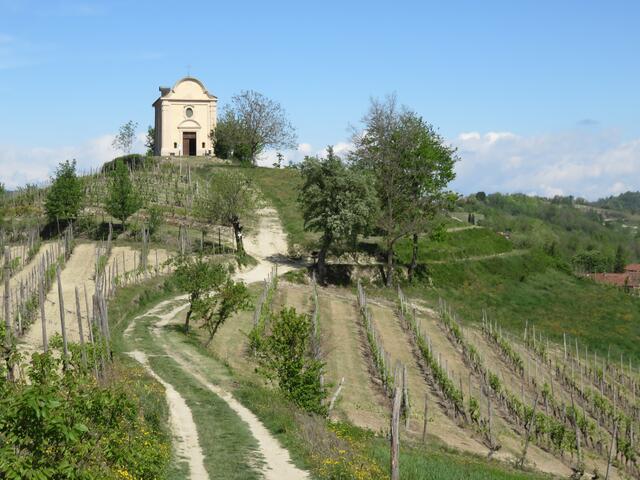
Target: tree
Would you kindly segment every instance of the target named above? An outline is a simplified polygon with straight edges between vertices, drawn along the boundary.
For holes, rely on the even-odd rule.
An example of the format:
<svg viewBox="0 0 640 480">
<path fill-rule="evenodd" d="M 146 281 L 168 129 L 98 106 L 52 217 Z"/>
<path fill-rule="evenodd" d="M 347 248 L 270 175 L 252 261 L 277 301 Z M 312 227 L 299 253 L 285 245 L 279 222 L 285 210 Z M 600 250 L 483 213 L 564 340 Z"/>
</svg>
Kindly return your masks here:
<svg viewBox="0 0 640 480">
<path fill-rule="evenodd" d="M 76 219 L 82 206 L 84 195 L 84 190 L 81 182 L 76 173 L 76 160 L 68 161 L 68 160 L 59 164 L 56 170 L 55 176 L 52 181 L 52 185 L 48 190 L 45 202 L 45 211 L 50 221 L 72 221 Z"/>
<path fill-rule="evenodd" d="M 282 165 L 284 160 L 284 156 L 281 152 L 277 152 L 276 157 L 276 162 L 273 163 L 273 167 L 276 168 L 282 168 Z"/>
<path fill-rule="evenodd" d="M 255 216 L 257 205 L 257 200 L 255 192 L 248 178 L 239 172 L 230 170 L 222 170 L 212 176 L 202 195 L 197 199 L 195 213 L 203 222 L 232 227 L 236 242 L 238 255 L 244 255 L 243 234 L 244 225 Z"/>
<path fill-rule="evenodd" d="M 217 290 L 210 294 L 200 296 L 193 304 L 193 310 L 197 315 L 203 319 L 203 323 L 202 328 L 206 329 L 209 335 L 204 347 L 209 346 L 217 331 L 231 316 L 240 311 L 250 309 L 252 305 L 250 294 L 246 286 L 243 282 L 236 282 L 229 278 L 227 273 L 227 279 L 219 285 Z"/>
<path fill-rule="evenodd" d="M 318 281 L 324 283 L 326 275 L 326 255 L 333 244 L 355 244 L 358 234 L 365 234 L 372 224 L 377 207 L 375 192 L 368 174 L 362 171 L 347 167 L 343 161 L 335 154 L 332 147 L 327 147 L 327 158 L 306 157 L 300 168 L 304 183 L 298 199 L 303 211 L 305 230 L 321 232 L 320 247 L 317 260 Z"/>
<path fill-rule="evenodd" d="M 110 182 L 108 196 L 106 200 L 105 208 L 108 213 L 121 221 L 123 230 L 125 229 L 126 220 L 142 207 L 142 202 L 130 179 L 130 172 L 122 160 L 118 159 L 114 168 L 110 175 Z"/>
<path fill-rule="evenodd" d="M 445 188 L 454 175 L 455 150 L 446 146 L 430 125 L 412 111 L 398 107 L 394 96 L 390 96 L 383 102 L 372 99 L 370 109 L 363 119 L 364 126 L 363 133 L 354 135 L 353 139 L 355 147 L 352 157 L 356 165 L 372 174 L 375 180 L 375 185 L 380 205 L 378 225 L 384 233 L 384 245 L 387 264 L 385 273 L 387 286 L 392 286 L 394 270 L 394 247 L 398 240 L 411 234 L 414 241 L 414 254 L 409 274 L 413 272 L 417 253 L 418 233 L 424 230 L 437 211 L 450 201 L 450 196 Z"/>
<path fill-rule="evenodd" d="M 614 273 L 622 273 L 625 271 L 626 263 L 626 254 L 622 246 L 620 244 L 616 250 L 614 262 Z"/>
<path fill-rule="evenodd" d="M 283 107 L 277 102 L 268 98 L 257 92 L 248 90 L 232 97 L 230 104 L 226 106 L 214 133 L 216 144 L 216 155 L 227 155 L 221 158 L 232 158 L 249 161 L 255 164 L 257 156 L 267 148 L 295 148 L 297 139 L 295 130 L 286 117 Z"/>
<path fill-rule="evenodd" d="M 155 153 L 155 128 L 149 126 L 147 132 L 145 140 L 145 145 L 147 149 L 146 155 L 149 156 L 153 156 Z"/>
<path fill-rule="evenodd" d="M 311 357 L 310 353 L 310 341 L 312 333 L 312 325 L 310 317 L 304 314 L 298 314 L 294 308 L 285 308 L 272 317 L 271 334 L 264 340 L 263 347 L 259 351 L 259 360 L 264 372 L 269 379 L 277 381 L 279 387 L 286 397 L 302 408 L 308 411 L 321 414 L 326 413 L 326 408 L 322 403 L 326 391 L 321 381 L 324 363 Z"/>
<path fill-rule="evenodd" d="M 411 282 L 417 265 L 419 234 L 432 229 L 434 218 L 438 212 L 452 208 L 457 197 L 446 189 L 447 185 L 455 178 L 454 165 L 457 158 L 455 148 L 448 146 L 432 126 L 426 122 L 414 112 L 406 110 L 400 115 L 399 124 L 399 129 L 395 134 L 399 141 L 397 143 L 404 168 L 402 174 L 409 176 L 409 187 L 404 193 L 410 197 L 409 208 L 404 217 L 412 236 L 412 257 L 408 270 L 408 278 Z M 475 215 L 472 214 L 472 220 L 475 225 Z"/>
<path fill-rule="evenodd" d="M 182 255 L 173 258 L 168 263 L 174 267 L 174 277 L 179 288 L 189 294 L 190 303 L 190 307 L 185 320 L 185 330 L 189 332 L 190 324 L 190 319 L 193 313 L 197 311 L 201 314 L 206 313 L 208 304 L 202 300 L 207 293 L 213 291 L 218 290 L 228 277 L 228 274 L 225 269 L 221 264 L 210 262 L 202 256 L 193 257 L 191 256 Z"/>
<path fill-rule="evenodd" d="M 6 215 L 7 206 L 6 208 L 7 197 L 7 194 L 6 189 L 4 183 L 0 182 L 0 228 L 4 223 L 4 218 Z"/>
<path fill-rule="evenodd" d="M 134 140 L 136 135 L 136 131 L 138 124 L 130 120 L 126 123 L 120 127 L 119 132 L 115 137 L 111 145 L 116 149 L 120 150 L 124 153 L 127 154 L 131 153 L 132 148 Z"/>
</svg>

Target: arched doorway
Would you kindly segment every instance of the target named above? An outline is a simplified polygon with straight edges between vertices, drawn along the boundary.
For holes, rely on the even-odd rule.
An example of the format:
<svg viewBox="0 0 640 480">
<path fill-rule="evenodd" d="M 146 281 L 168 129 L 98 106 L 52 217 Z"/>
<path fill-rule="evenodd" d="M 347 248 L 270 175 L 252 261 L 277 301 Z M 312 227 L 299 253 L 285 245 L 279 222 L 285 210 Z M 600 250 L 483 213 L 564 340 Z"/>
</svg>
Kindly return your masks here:
<svg viewBox="0 0 640 480">
<path fill-rule="evenodd" d="M 196 156 L 197 140 L 196 136 L 196 132 L 183 132 L 183 156 Z"/>
</svg>

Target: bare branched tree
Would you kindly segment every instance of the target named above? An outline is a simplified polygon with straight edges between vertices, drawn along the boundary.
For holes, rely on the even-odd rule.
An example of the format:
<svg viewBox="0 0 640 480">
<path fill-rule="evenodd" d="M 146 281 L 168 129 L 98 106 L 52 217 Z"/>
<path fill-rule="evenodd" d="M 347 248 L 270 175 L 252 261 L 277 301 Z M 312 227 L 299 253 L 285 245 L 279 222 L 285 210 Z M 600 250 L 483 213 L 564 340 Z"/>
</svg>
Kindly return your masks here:
<svg viewBox="0 0 640 480">
<path fill-rule="evenodd" d="M 214 133 L 215 140 L 218 144 L 216 150 L 228 156 L 255 163 L 257 156 L 267 148 L 295 148 L 297 139 L 294 127 L 290 123 L 282 106 L 277 102 L 268 98 L 257 92 L 248 90 L 232 97 L 231 103 L 225 107 L 223 115 Z"/>
<path fill-rule="evenodd" d="M 121 150 L 125 154 L 130 154 L 133 146 L 133 143 L 135 139 L 136 131 L 138 124 L 130 120 L 126 123 L 120 127 L 119 131 L 112 143 L 112 146 L 116 149 Z"/>
</svg>

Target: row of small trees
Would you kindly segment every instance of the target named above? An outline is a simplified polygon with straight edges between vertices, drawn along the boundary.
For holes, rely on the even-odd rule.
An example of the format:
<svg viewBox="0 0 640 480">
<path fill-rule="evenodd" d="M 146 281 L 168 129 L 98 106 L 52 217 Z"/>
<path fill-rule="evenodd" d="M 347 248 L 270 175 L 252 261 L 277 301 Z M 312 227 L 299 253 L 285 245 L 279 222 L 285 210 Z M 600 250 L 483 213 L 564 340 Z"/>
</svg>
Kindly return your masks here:
<svg viewBox="0 0 640 480">
<path fill-rule="evenodd" d="M 65 223 L 71 222 L 77 219 L 83 206 L 85 191 L 83 181 L 76 173 L 76 160 L 59 163 L 45 200 L 45 211 L 49 221 L 58 223 L 58 229 L 61 221 Z M 127 219 L 142 207 L 142 202 L 131 181 L 129 170 L 123 161 L 118 161 L 110 175 L 109 191 L 107 197 L 104 201 L 104 209 L 111 215 L 121 221 L 124 228 Z"/>
<path fill-rule="evenodd" d="M 365 235 L 376 229 L 382 234 L 386 260 L 385 281 L 388 287 L 394 282 L 394 257 L 396 244 L 402 238 L 411 237 L 413 242 L 412 257 L 407 273 L 412 278 L 417 265 L 419 235 L 430 230 L 435 213 L 450 206 L 456 196 L 446 189 L 455 176 L 453 168 L 457 158 L 455 147 L 448 146 L 434 128 L 415 112 L 405 107 L 399 107 L 396 98 L 392 96 L 383 101 L 372 100 L 369 110 L 363 119 L 363 130 L 353 136 L 354 148 L 346 160 L 339 158 L 329 146 L 326 158 L 306 157 L 300 168 L 304 182 L 299 199 L 303 211 L 306 229 L 320 233 L 320 247 L 317 264 L 318 280 L 323 284 L 326 273 L 325 263 L 327 254 L 331 249 L 354 248 L 359 235 Z"/>
</svg>

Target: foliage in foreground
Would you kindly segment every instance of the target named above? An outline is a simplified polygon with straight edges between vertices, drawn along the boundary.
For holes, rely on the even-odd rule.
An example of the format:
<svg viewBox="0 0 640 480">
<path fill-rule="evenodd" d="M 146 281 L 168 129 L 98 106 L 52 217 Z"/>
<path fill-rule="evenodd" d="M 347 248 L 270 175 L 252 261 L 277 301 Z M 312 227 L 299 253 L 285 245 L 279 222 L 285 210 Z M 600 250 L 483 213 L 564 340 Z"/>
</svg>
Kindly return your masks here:
<svg viewBox="0 0 640 480">
<path fill-rule="evenodd" d="M 332 147 L 327 147 L 327 158 L 306 157 L 300 168 L 304 181 L 298 200 L 303 210 L 305 229 L 321 233 L 320 248 L 317 259 L 318 279 L 320 283 L 324 284 L 326 273 L 325 260 L 330 248 L 337 246 L 355 246 L 358 235 L 368 233 L 377 210 L 377 201 L 370 177 L 366 173 L 347 166 L 334 152 Z"/>
<path fill-rule="evenodd" d="M 321 382 L 321 377 L 324 367 L 324 363 L 309 356 L 312 331 L 312 325 L 310 317 L 305 314 L 298 314 L 294 308 L 286 308 L 271 317 L 271 333 L 263 339 L 258 353 L 260 362 L 267 377 L 277 382 L 280 389 L 287 398 L 300 407 L 307 411 L 322 414 L 326 413 L 326 408 L 322 403 L 326 395 L 326 390 Z"/>
<path fill-rule="evenodd" d="M 123 230 L 127 219 L 142 207 L 142 201 L 133 185 L 128 168 L 123 161 L 119 160 L 115 164 L 115 168 L 111 173 L 108 196 L 105 203 L 105 208 L 108 213 L 122 222 Z"/>
<path fill-rule="evenodd" d="M 162 478 L 171 454 L 169 441 L 159 429 L 159 424 L 152 425 L 145 420 L 141 407 L 131 394 L 131 388 L 121 381 L 109 379 L 98 385 L 92 377 L 75 368 L 61 374 L 61 360 L 51 353 L 43 354 L 35 353 L 32 358 L 28 382 L 4 383 L 0 387 L 0 457 L 0 478 L 15 479 L 109 479 Z"/>
<path fill-rule="evenodd" d="M 76 173 L 76 160 L 71 161 L 67 161 L 60 163 L 56 171 L 51 187 L 49 188 L 45 202 L 45 209 L 47 216 L 50 221 L 69 221 L 77 218 L 81 208 L 84 195 L 82 184 Z"/>
</svg>

